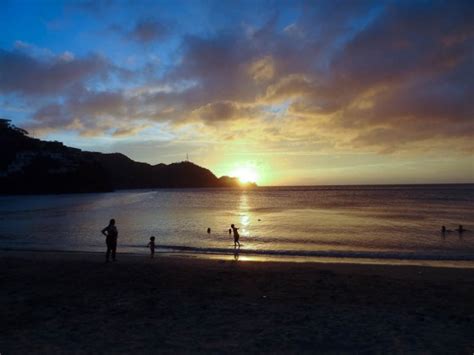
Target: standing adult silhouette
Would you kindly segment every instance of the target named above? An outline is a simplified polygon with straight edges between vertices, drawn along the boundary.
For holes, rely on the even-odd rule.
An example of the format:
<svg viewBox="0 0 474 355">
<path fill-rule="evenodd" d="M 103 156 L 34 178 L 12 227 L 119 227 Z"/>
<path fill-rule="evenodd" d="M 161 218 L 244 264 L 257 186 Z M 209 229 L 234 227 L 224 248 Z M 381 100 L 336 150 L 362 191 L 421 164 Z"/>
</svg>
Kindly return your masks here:
<svg viewBox="0 0 474 355">
<path fill-rule="evenodd" d="M 107 247 L 106 256 L 106 262 L 109 262 L 110 255 L 111 253 L 112 261 L 116 261 L 116 253 L 117 243 L 118 231 L 116 226 L 115 225 L 115 219 L 111 219 L 108 226 L 106 227 L 101 231 L 104 236 L 106 236 L 106 243 Z"/>
</svg>

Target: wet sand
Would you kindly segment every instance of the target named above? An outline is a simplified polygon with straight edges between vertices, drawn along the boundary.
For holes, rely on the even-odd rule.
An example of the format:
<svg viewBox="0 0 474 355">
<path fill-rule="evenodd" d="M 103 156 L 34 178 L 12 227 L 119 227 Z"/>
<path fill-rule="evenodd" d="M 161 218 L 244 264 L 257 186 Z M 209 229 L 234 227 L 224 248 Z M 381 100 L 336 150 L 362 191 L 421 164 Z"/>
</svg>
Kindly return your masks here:
<svg viewBox="0 0 474 355">
<path fill-rule="evenodd" d="M 227 261 L 157 255 L 155 259 L 140 256 L 118 255 L 119 262 L 104 264 L 102 254 L 0 251 L 0 354 L 49 353 L 186 353 L 193 352 L 216 353 L 315 353 L 403 353 L 412 352 L 473 354 L 474 349 L 474 269 L 467 269 L 377 265 Z"/>
</svg>

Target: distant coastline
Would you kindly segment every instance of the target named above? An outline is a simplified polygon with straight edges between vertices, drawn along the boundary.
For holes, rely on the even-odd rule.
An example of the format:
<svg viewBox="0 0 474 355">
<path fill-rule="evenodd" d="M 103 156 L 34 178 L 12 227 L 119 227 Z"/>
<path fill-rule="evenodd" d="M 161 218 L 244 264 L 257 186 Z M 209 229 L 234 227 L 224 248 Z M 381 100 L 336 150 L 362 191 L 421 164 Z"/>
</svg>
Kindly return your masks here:
<svg viewBox="0 0 474 355">
<path fill-rule="evenodd" d="M 244 187 L 248 188 L 257 187 L 254 183 L 241 184 L 237 178 L 225 176 L 218 178 L 209 170 L 188 161 L 169 164 L 159 164 L 153 165 L 134 161 L 121 153 L 103 153 L 83 151 L 79 149 L 66 146 L 60 142 L 49 142 L 27 136 L 28 132 L 11 124 L 10 120 L 0 119 L 0 143 L 2 149 L 0 153 L 0 194 L 45 194 L 107 192 L 130 189 L 171 188 L 215 188 L 230 187 L 237 188 Z"/>
</svg>

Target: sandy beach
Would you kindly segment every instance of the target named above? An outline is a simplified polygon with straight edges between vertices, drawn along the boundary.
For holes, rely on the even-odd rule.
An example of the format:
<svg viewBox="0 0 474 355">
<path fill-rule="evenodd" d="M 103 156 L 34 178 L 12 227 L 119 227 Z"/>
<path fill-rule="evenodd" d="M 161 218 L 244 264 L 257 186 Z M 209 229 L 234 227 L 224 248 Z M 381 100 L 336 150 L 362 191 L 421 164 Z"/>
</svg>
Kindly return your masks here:
<svg viewBox="0 0 474 355">
<path fill-rule="evenodd" d="M 192 352 L 215 353 L 405 353 L 409 352 L 473 354 L 474 349 L 474 269 L 347 264 L 230 261 L 156 255 L 154 260 L 144 256 L 120 255 L 117 263 L 104 264 L 103 254 L 2 251 L 0 255 L 1 311 L 0 334 L 0 354 L 50 353 L 187 353 Z"/>
</svg>

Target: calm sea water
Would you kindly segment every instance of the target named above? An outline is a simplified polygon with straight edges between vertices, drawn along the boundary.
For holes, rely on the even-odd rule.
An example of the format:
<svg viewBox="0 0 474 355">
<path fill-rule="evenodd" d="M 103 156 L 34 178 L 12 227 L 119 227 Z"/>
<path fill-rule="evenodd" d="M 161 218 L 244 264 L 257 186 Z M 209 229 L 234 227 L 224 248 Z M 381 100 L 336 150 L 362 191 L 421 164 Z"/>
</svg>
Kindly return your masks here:
<svg viewBox="0 0 474 355">
<path fill-rule="evenodd" d="M 302 187 L 261 188 L 254 190 L 199 189 L 173 190 L 168 189 L 123 191 L 99 194 L 28 196 L 0 196 L 0 249 L 35 249 L 85 251 L 104 251 L 104 237 L 99 233 L 111 217 L 116 219 L 119 232 L 119 251 L 147 254 L 146 245 L 150 236 L 155 234 L 159 249 L 169 251 L 219 253 L 233 252 L 233 241 L 228 232 L 231 222 L 240 227 L 242 248 L 240 253 L 266 255 L 312 256 L 449 260 L 474 260 L 474 185 L 421 185 L 413 186 Z M 454 231 L 443 236 L 440 232 L 442 224 L 453 231 L 460 223 L 469 230 L 461 235 Z M 210 235 L 206 231 L 209 226 L 212 230 Z"/>
</svg>

